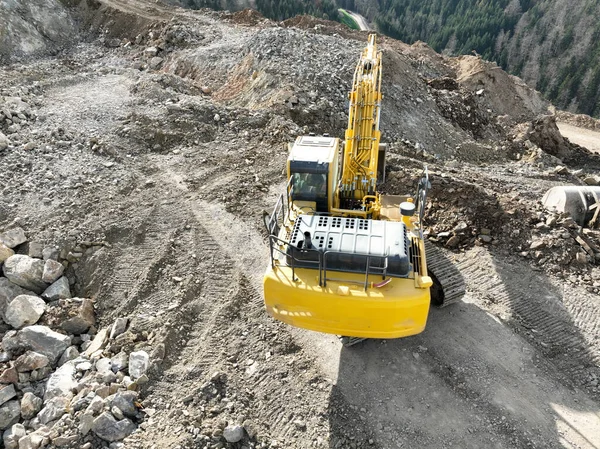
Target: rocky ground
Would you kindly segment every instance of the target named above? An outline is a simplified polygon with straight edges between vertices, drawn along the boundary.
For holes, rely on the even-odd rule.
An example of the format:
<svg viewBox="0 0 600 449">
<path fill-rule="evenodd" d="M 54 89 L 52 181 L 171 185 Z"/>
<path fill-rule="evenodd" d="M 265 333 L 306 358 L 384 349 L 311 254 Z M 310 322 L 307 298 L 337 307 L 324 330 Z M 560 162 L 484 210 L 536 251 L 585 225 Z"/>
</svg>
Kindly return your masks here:
<svg viewBox="0 0 600 449">
<path fill-rule="evenodd" d="M 371 341 L 352 349 L 342 349 L 335 338 L 289 328 L 269 319 L 262 310 L 261 278 L 268 258 L 261 213 L 270 209 L 284 184 L 285 144 L 304 132 L 342 134 L 346 123 L 346 96 L 357 57 L 367 36 L 330 22 L 303 17 L 276 24 L 248 11 L 233 14 L 178 9 L 153 2 L 104 0 L 97 2 L 64 2 L 78 39 L 56 55 L 56 41 L 0 68 L 0 231 L 2 348 L 0 425 L 6 447 L 252 448 L 531 447 L 594 447 L 599 445 L 600 234 L 540 207 L 542 193 L 556 185 L 598 184 L 599 157 L 561 137 L 548 104 L 520 81 L 477 57 L 443 58 L 423 44 L 408 45 L 381 37 L 384 61 L 383 139 L 390 145 L 385 193 L 410 192 L 426 164 L 433 182 L 427 213 L 428 238 L 458 265 L 469 289 L 462 304 L 432 312 L 427 330 L 417 337 L 393 341 Z"/>
</svg>

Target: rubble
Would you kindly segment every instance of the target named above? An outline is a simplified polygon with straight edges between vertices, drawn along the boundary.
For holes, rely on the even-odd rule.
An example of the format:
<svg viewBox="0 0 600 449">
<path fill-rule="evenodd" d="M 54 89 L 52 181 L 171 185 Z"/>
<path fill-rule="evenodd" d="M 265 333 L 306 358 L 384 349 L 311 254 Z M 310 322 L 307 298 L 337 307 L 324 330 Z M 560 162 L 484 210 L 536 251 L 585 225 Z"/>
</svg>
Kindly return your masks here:
<svg viewBox="0 0 600 449">
<path fill-rule="evenodd" d="M 5 241 L 18 247 L 23 244 L 30 255 L 10 255 L 5 271 L 6 277 L 0 277 L 0 302 L 3 319 L 13 329 L 3 334 L 0 364 L 0 429 L 4 431 L 4 447 L 23 448 L 37 448 L 50 442 L 56 446 L 88 447 L 91 435 L 114 444 L 134 432 L 142 418 L 138 408 L 139 393 L 133 390 L 147 380 L 149 357 L 145 351 L 124 352 L 120 346 L 111 353 L 107 347 L 111 329 L 111 341 L 121 337 L 127 328 L 127 318 L 119 318 L 109 327 L 96 331 L 96 321 L 93 301 L 88 298 L 70 298 L 70 284 L 61 261 L 70 253 L 61 254 L 61 250 L 54 246 L 34 245 L 17 237 L 24 234 L 22 230 L 7 237 Z M 51 302 L 47 304 L 43 299 L 13 281 L 40 291 L 42 276 L 51 285 L 43 290 L 42 296 Z"/>
</svg>

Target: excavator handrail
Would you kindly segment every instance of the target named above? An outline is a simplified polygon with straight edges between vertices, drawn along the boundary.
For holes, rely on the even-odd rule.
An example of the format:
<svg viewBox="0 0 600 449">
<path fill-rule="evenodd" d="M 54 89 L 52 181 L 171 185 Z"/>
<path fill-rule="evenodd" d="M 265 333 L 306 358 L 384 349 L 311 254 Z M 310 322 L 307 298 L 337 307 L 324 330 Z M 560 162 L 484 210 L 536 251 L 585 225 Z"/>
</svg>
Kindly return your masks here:
<svg viewBox="0 0 600 449">
<path fill-rule="evenodd" d="M 336 279 L 327 277 L 327 259 L 329 255 L 338 254 L 351 255 L 352 253 L 341 251 L 322 251 L 315 249 L 298 248 L 294 246 L 288 241 L 282 239 L 272 233 L 269 237 L 269 243 L 271 259 L 271 266 L 275 270 L 275 260 L 274 253 L 276 252 L 280 254 L 291 261 L 290 268 L 292 268 L 292 281 L 296 281 L 295 271 L 298 263 L 314 265 L 314 268 L 303 266 L 299 268 L 318 269 L 319 273 L 319 286 L 325 288 L 327 285 L 327 281 L 339 281 Z M 382 276 L 382 280 L 386 280 L 388 275 L 389 255 L 374 256 L 363 254 L 366 257 L 364 270 L 365 278 L 364 282 L 344 280 L 344 282 L 356 283 L 364 286 L 366 292 L 369 286 L 369 275 L 378 275 Z M 296 256 L 296 251 L 303 254 L 312 253 L 317 254 L 317 260 L 298 259 Z M 383 261 L 383 267 L 372 266 L 370 262 L 373 257 Z M 287 252 L 288 247 L 294 247 L 293 251 Z M 334 269 L 330 269 L 330 271 L 338 272 L 342 270 Z"/>
<path fill-rule="evenodd" d="M 275 235 L 270 235 L 269 240 L 272 268 L 275 269 L 275 259 L 273 255 L 274 251 L 278 252 L 285 257 L 290 257 L 292 262 L 291 264 L 292 272 L 292 280 L 296 282 L 295 271 L 295 266 L 294 261 L 299 262 L 301 261 L 296 258 L 293 251 L 289 253 L 277 247 L 277 245 L 287 247 L 293 246 L 287 241 L 281 239 Z M 303 263 L 315 264 L 319 271 L 319 285 L 322 285 L 321 270 L 323 253 L 320 251 L 312 249 L 302 249 L 296 248 L 302 253 L 315 252 L 318 256 L 318 260 L 314 261 L 308 260 L 302 260 Z"/>
<path fill-rule="evenodd" d="M 415 196 L 415 201 L 417 210 L 418 220 L 418 228 L 420 232 L 422 239 L 423 227 L 423 220 L 425 213 L 426 202 L 428 193 L 431 188 L 431 184 L 429 180 L 429 175 L 427 165 L 424 168 L 423 174 L 417 185 L 417 192 Z"/>
</svg>

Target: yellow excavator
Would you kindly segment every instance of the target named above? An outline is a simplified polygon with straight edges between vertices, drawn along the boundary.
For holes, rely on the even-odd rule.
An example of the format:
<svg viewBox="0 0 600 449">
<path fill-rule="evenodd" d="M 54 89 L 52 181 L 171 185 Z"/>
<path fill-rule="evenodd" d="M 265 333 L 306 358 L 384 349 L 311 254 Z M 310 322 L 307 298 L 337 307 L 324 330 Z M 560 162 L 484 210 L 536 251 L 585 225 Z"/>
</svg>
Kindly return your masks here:
<svg viewBox="0 0 600 449">
<path fill-rule="evenodd" d="M 337 137 L 311 135 L 298 137 L 289 147 L 286 191 L 278 199 L 272 213 L 264 213 L 264 219 L 269 237 L 270 260 L 264 279 L 265 310 L 274 318 L 296 327 L 339 335 L 345 345 L 351 345 L 368 338 L 399 338 L 417 334 L 424 331 L 431 301 L 442 306 L 457 301 L 464 293 L 464 285 L 455 268 L 430 245 L 425 245 L 423 227 L 426 197 L 430 185 L 426 168 L 417 188 L 416 195 L 383 195 L 377 192 L 377 186 L 385 177 L 385 145 L 380 144 L 381 72 L 383 55 L 377 49 L 375 34 L 371 34 L 355 70 L 349 101 L 348 125 L 343 145 Z"/>
</svg>

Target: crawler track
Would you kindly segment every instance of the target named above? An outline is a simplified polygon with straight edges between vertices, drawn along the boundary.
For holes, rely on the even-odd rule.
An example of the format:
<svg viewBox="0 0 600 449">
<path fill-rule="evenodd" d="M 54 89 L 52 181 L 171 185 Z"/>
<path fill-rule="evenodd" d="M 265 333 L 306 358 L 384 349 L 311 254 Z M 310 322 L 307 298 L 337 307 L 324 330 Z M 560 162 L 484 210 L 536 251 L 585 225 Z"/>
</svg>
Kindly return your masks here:
<svg viewBox="0 0 600 449">
<path fill-rule="evenodd" d="M 457 302 L 465 295 L 466 287 L 464 279 L 456 265 L 437 248 L 427 241 L 425 245 L 428 274 L 433 278 L 434 284 L 432 288 L 432 300 L 435 305 L 439 307 L 444 307 Z"/>
</svg>

